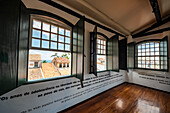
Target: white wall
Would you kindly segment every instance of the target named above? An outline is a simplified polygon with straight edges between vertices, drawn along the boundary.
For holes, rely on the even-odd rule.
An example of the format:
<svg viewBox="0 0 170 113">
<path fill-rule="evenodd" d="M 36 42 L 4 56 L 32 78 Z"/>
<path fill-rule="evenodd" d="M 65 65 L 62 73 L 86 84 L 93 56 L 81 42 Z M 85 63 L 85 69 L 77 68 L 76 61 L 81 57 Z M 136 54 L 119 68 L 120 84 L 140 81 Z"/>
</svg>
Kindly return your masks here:
<svg viewBox="0 0 170 113">
<path fill-rule="evenodd" d="M 0 97 L 0 113 L 51 113 L 55 113 L 59 111 L 63 110 L 76 104 L 92 97 L 100 93 L 118 85 L 125 82 L 125 76 L 117 72 L 105 72 L 98 74 L 98 78 L 92 74 L 89 74 L 85 75 L 85 81 L 83 81 L 83 89 L 81 86 L 79 79 L 73 77 L 62 79 L 44 82 L 42 82 L 34 84 L 24 85 L 9 92 L 5 94 Z"/>
<path fill-rule="evenodd" d="M 127 82 L 132 83 L 138 84 L 141 85 L 152 88 L 158 89 L 164 91 L 170 92 L 170 73 L 166 72 L 162 72 L 154 71 L 147 72 L 146 70 L 136 70 L 130 69 L 128 73 L 127 74 L 128 78 Z"/>
</svg>

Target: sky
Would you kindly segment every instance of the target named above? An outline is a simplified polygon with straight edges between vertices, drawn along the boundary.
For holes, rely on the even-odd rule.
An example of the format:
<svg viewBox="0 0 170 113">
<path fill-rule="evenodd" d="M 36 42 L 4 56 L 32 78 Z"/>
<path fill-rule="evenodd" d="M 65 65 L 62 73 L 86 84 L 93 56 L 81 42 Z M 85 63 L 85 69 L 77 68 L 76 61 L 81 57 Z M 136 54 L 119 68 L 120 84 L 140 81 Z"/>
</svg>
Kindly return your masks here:
<svg viewBox="0 0 170 113">
<path fill-rule="evenodd" d="M 58 56 L 61 56 L 63 54 L 69 54 L 65 52 L 48 51 L 40 50 L 29 50 L 29 54 L 41 54 L 41 59 L 44 60 L 54 60 L 52 59 L 55 58 L 50 56 L 54 55 L 56 52 Z M 69 59 L 71 59 L 71 54 L 67 56 L 69 56 Z"/>
</svg>

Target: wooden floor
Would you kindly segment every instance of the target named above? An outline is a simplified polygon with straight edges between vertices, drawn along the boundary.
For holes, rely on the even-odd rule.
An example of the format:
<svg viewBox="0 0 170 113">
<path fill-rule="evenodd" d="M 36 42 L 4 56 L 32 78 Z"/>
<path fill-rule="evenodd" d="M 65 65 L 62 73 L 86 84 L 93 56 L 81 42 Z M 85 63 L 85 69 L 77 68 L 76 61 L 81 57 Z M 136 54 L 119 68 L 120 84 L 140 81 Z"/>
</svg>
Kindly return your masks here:
<svg viewBox="0 0 170 113">
<path fill-rule="evenodd" d="M 103 93 L 98 95 L 93 98 L 79 104 L 66 110 L 61 112 L 62 113 L 170 113 L 170 94 L 156 90 L 140 86 L 126 83 L 123 84 L 117 87 L 111 89 Z"/>
</svg>

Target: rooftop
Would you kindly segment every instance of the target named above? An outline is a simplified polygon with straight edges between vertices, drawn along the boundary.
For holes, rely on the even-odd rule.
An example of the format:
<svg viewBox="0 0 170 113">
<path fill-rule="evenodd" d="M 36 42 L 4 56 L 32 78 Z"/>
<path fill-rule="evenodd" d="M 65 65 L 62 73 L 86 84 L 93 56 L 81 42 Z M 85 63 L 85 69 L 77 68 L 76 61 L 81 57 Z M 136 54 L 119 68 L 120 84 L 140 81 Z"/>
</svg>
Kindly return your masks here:
<svg viewBox="0 0 170 113">
<path fill-rule="evenodd" d="M 33 61 L 35 60 L 38 61 L 36 60 L 41 61 L 41 54 L 29 54 L 29 61 Z"/>
<path fill-rule="evenodd" d="M 68 59 L 64 57 L 55 57 L 52 61 L 52 62 L 56 61 L 54 62 L 61 63 L 70 63 L 69 59 Z"/>
</svg>

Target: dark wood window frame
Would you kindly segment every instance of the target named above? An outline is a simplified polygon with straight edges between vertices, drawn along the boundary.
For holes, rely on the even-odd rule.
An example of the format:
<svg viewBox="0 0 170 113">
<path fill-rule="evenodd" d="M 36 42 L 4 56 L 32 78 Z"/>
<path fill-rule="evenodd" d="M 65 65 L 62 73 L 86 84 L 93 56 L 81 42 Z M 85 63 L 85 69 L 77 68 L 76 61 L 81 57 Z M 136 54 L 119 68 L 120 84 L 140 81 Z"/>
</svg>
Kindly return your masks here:
<svg viewBox="0 0 170 113">
<path fill-rule="evenodd" d="M 165 56 L 162 56 L 161 53 L 162 52 L 161 49 L 166 49 L 161 47 L 161 41 L 163 40 L 148 40 L 146 41 L 140 42 L 137 44 L 135 46 L 136 50 L 135 48 L 135 67 L 138 69 L 146 69 L 150 70 L 167 71 L 167 69 L 162 69 L 162 65 L 165 65 L 164 63 L 162 64 L 162 62 L 166 62 L 160 58 Z M 147 64 L 145 63 L 148 62 L 152 63 L 150 62 L 153 61 L 153 64 L 150 64 L 148 65 L 154 65 L 154 67 L 153 68 L 149 67 L 146 67 Z M 140 56 L 138 53 L 138 48 L 139 44 L 141 47 L 140 52 Z M 152 47 L 150 47 L 150 43 L 154 43 L 154 46 Z M 143 51 L 142 53 L 142 44 L 144 44 L 143 46 L 145 46 Z M 155 43 L 159 44 L 159 46 L 155 47 Z M 142 67 L 142 61 L 144 62 L 144 67 Z M 148 46 L 146 49 L 146 45 L 149 45 L 149 49 Z M 156 65 L 158 65 L 160 66 L 156 68 Z M 151 52 L 155 53 L 152 55 L 151 54 Z M 156 61 L 160 62 L 158 63 L 154 62 Z M 139 67 L 139 64 L 141 64 L 141 67 Z M 146 53 L 149 53 L 149 55 L 147 54 L 146 56 Z M 166 64 L 166 65 L 168 68 L 168 64 Z M 140 57 L 140 60 L 137 59 Z M 156 47 L 158 50 L 156 51 Z M 156 52 L 157 52 L 156 56 L 155 54 Z M 142 59 L 142 57 L 144 57 L 143 60 Z M 151 61 L 151 56 L 152 58 L 152 59 Z M 160 60 L 157 60 L 158 58 Z M 148 49 L 147 51 L 145 50 Z M 150 50 L 152 49 L 153 51 Z M 149 57 L 149 61 L 148 59 Z M 143 56 L 142 54 L 143 53 Z M 157 56 L 157 59 L 156 58 Z"/>
<path fill-rule="evenodd" d="M 53 51 L 66 52 L 71 52 L 71 28 L 69 29 L 65 27 L 58 25 L 57 25 L 53 23 L 40 18 L 36 17 L 37 18 L 32 17 L 31 20 L 31 30 L 30 28 L 31 33 L 30 38 L 31 36 L 30 40 L 30 44 L 29 49 L 45 50 Z M 35 28 L 33 28 L 33 20 L 35 20 L 41 22 L 41 29 Z M 32 39 L 38 39 L 40 42 L 40 47 L 32 47 Z M 33 37 L 33 32 L 31 31 L 35 30 L 40 31 L 40 38 Z M 42 41 L 48 41 L 49 43 L 49 48 L 42 48 Z M 50 29 L 49 31 L 43 30 L 43 23 L 49 24 L 50 25 Z M 49 40 L 47 39 L 42 39 L 42 32 L 49 33 Z M 57 44 L 57 49 L 52 49 L 51 46 L 51 42 L 53 42 Z M 53 26 L 57 27 L 57 33 L 52 32 L 51 30 L 51 26 Z M 53 34 L 57 36 L 57 41 L 51 40 L 51 35 Z M 60 34 L 59 33 L 59 28 L 65 29 L 64 30 L 64 35 Z M 59 50 L 59 48 L 58 50 L 59 44 L 63 44 L 64 48 L 63 50 Z M 64 42 L 60 42 L 59 40 L 59 36 L 65 37 L 64 38 Z M 66 30 L 70 31 L 70 36 L 66 36 Z M 65 50 L 66 47 L 64 46 L 68 45 L 70 46 L 70 50 Z M 65 39 L 68 38 L 70 39 L 70 42 L 68 43 L 65 42 Z"/>
</svg>

